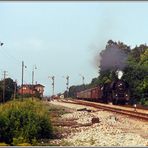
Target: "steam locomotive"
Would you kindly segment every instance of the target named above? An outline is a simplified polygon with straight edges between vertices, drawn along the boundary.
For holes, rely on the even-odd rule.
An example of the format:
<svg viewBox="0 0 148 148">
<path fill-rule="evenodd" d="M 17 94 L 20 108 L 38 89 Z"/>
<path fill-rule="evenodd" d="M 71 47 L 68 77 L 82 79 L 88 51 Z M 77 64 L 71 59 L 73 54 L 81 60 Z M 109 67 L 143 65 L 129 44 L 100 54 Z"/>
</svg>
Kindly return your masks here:
<svg viewBox="0 0 148 148">
<path fill-rule="evenodd" d="M 119 80 L 114 81 L 111 83 L 106 83 L 102 86 L 99 86 L 89 89 L 79 92 L 77 92 L 77 99 L 81 99 L 91 101 L 104 103 L 108 103 L 112 102 L 112 104 L 117 105 L 115 104 L 126 105 L 124 104 L 128 103 L 129 99 L 129 84 L 126 82 L 122 80 L 118 79 Z"/>
</svg>

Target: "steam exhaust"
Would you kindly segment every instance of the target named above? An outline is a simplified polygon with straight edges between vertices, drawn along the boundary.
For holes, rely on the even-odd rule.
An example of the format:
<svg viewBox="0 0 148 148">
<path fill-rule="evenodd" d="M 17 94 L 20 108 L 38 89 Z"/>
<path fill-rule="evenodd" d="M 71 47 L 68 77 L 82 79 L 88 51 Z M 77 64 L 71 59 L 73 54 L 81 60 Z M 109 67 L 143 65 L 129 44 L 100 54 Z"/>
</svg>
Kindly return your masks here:
<svg viewBox="0 0 148 148">
<path fill-rule="evenodd" d="M 118 77 L 118 79 L 121 79 L 123 75 L 123 71 L 119 70 L 117 70 L 116 73 Z"/>
</svg>

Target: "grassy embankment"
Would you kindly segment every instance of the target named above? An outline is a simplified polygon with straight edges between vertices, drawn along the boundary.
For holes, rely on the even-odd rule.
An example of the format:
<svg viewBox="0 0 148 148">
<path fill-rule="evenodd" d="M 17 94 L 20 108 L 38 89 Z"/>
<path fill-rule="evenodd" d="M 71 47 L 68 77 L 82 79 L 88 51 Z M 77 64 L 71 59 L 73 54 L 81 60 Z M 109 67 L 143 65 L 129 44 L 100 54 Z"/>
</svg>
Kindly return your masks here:
<svg viewBox="0 0 148 148">
<path fill-rule="evenodd" d="M 56 133 L 58 133 L 58 129 L 53 127 L 51 119 L 52 117 L 52 120 L 56 120 L 61 114 L 65 113 L 64 109 L 56 107 L 46 104 L 39 100 L 35 99 L 34 100 L 30 99 L 25 99 L 22 101 L 17 100 L 6 102 L 8 103 L 2 104 L 0 106 L 0 146 L 9 145 L 18 146 L 37 145 L 50 145 L 50 143 L 46 142 L 43 144 L 43 141 L 49 141 L 49 139 L 52 139 L 56 137 Z"/>
</svg>

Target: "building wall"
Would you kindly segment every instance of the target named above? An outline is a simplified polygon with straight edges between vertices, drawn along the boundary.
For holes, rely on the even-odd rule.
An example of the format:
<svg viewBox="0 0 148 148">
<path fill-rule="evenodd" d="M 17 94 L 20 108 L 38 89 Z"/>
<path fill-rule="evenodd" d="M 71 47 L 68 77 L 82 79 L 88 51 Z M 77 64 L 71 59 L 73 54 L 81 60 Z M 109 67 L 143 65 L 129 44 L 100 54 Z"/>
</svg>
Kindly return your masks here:
<svg viewBox="0 0 148 148">
<path fill-rule="evenodd" d="M 33 90 L 28 86 L 23 86 L 23 94 L 30 94 L 31 95 L 37 93 L 35 92 L 40 92 L 38 93 L 42 96 L 41 97 L 43 96 L 44 88 L 45 87 L 38 85 L 40 86 L 35 86 L 35 88 L 32 88 L 35 90 L 31 91 Z M 22 88 L 19 88 L 18 90 L 18 94 L 22 94 Z"/>
<path fill-rule="evenodd" d="M 41 94 L 41 98 L 43 96 L 44 88 L 45 87 L 39 86 L 35 86 L 35 89 Z"/>
<path fill-rule="evenodd" d="M 23 87 L 23 94 L 34 94 L 36 92 L 32 91 L 29 87 Z M 21 87 L 18 91 L 19 94 L 22 94 L 22 89 Z"/>
</svg>

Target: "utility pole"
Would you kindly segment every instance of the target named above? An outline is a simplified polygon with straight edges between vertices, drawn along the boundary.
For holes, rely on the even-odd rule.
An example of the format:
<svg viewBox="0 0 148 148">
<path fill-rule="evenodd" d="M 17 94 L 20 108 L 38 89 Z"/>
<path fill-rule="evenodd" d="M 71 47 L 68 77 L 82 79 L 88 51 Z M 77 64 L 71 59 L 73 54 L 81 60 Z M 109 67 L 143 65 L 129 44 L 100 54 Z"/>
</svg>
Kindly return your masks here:
<svg viewBox="0 0 148 148">
<path fill-rule="evenodd" d="M 23 85 L 24 73 L 24 67 L 27 68 L 24 64 L 24 61 L 22 61 L 22 101 L 23 99 Z"/>
<path fill-rule="evenodd" d="M 34 70 L 33 68 L 32 75 L 32 99 L 33 101 L 34 93 L 33 95 L 34 83 Z"/>
<path fill-rule="evenodd" d="M 22 61 L 22 101 L 23 99 L 23 83 L 24 71 L 24 61 Z"/>
<path fill-rule="evenodd" d="M 3 86 L 3 102 L 5 102 L 5 83 L 6 71 L 4 71 L 4 75 Z M 3 46 L 4 43 L 0 42 L 0 46 Z"/>
<path fill-rule="evenodd" d="M 35 69 L 37 69 L 36 65 L 33 66 L 32 75 L 32 99 L 33 101 L 33 97 L 34 93 L 33 95 L 34 82 L 34 75 L 35 71 L 34 73 Z"/>
<path fill-rule="evenodd" d="M 32 86 L 34 83 L 34 69 L 32 72 Z"/>
<path fill-rule="evenodd" d="M 33 66 L 32 75 L 32 86 L 34 83 L 34 77 L 35 69 L 37 69 L 36 65 Z"/>
<path fill-rule="evenodd" d="M 55 81 L 55 76 L 51 76 L 47 77 L 52 79 L 52 94 L 54 97 L 54 93 Z"/>
<path fill-rule="evenodd" d="M 3 82 L 3 104 L 5 101 L 5 84 L 6 72 L 8 71 L 4 71 L 4 75 L 3 73 L 4 77 Z"/>
<path fill-rule="evenodd" d="M 15 80 L 14 85 L 14 101 L 16 97 L 16 95 L 17 84 L 17 80 Z"/>
</svg>

